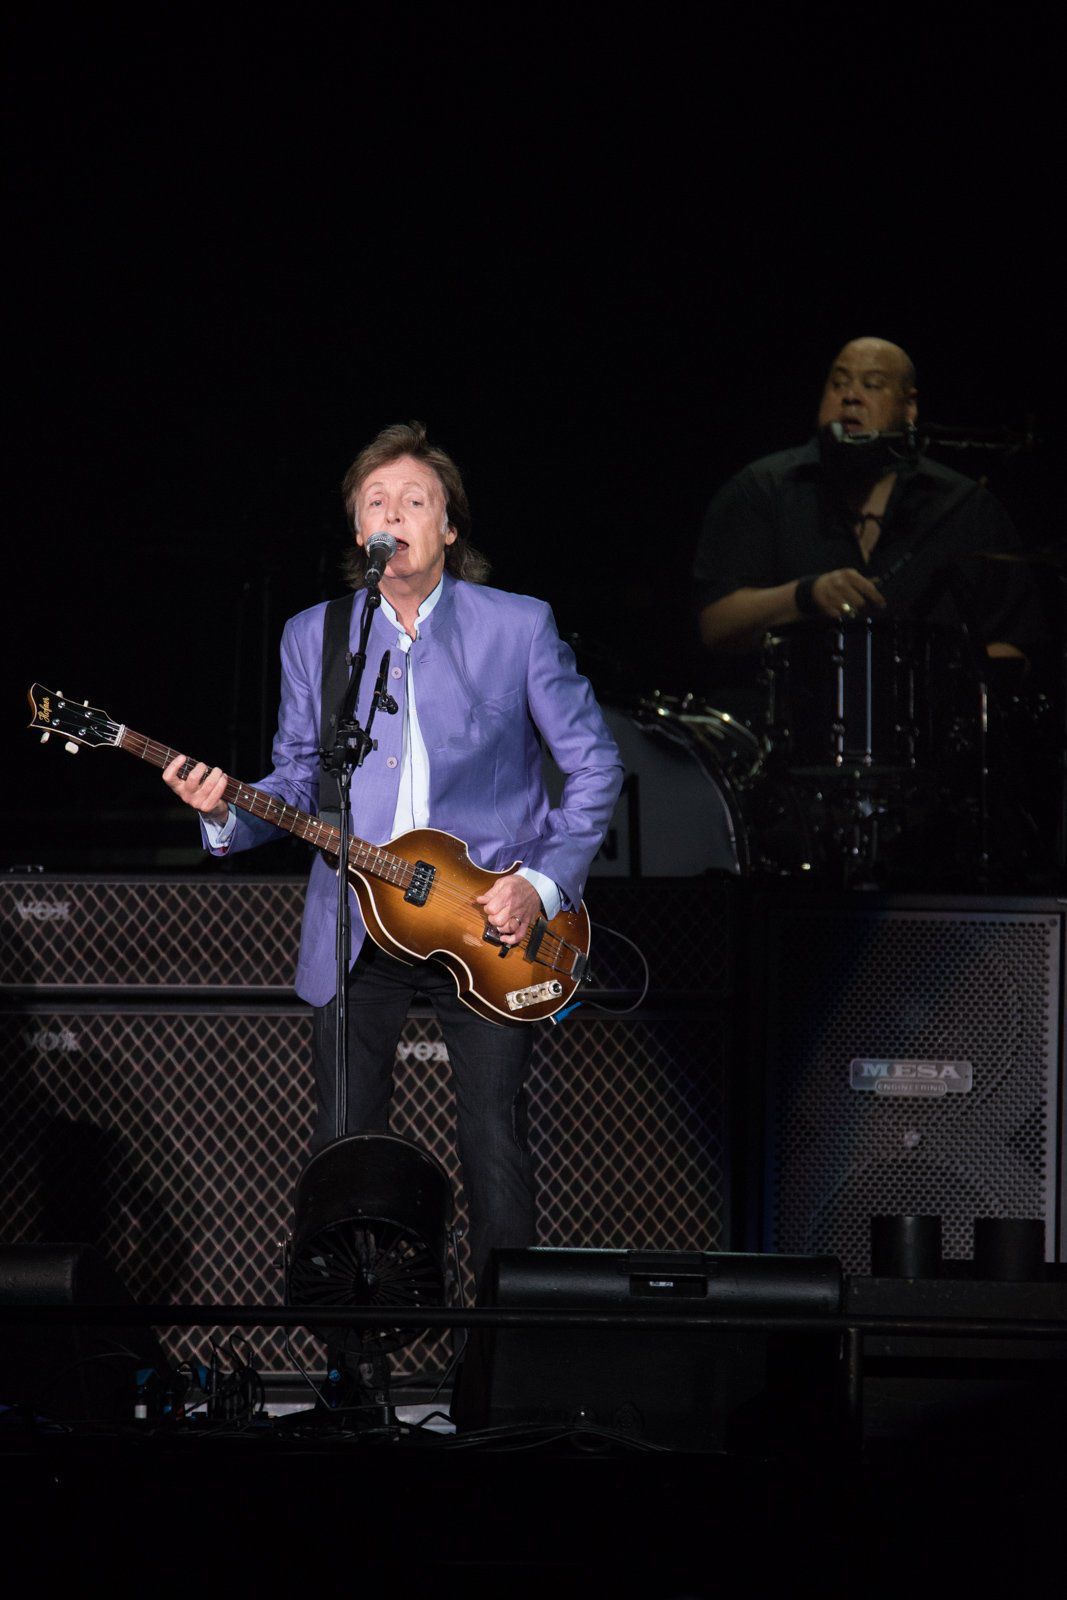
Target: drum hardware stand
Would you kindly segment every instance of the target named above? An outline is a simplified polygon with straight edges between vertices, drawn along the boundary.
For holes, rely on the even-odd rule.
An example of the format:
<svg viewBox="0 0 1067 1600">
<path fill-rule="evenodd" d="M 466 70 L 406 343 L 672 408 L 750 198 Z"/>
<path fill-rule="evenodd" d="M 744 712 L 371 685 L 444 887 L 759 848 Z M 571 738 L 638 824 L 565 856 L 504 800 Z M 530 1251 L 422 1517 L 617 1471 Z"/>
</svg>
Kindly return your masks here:
<svg viewBox="0 0 1067 1600">
<path fill-rule="evenodd" d="M 979 701 L 978 746 L 978 865 L 979 882 L 987 884 L 989 873 L 989 776 L 988 721 L 989 702 L 987 677 L 984 671 L 979 673 L 978 691 Z"/>
<path fill-rule="evenodd" d="M 1062 728 L 1063 738 L 1060 745 L 1059 766 L 1059 781 L 1060 799 L 1055 848 L 1055 866 L 1061 876 L 1060 888 L 1067 892 L 1067 567 L 1060 566 L 1056 573 L 1060 586 L 1062 599 L 1060 624 L 1061 630 L 1061 680 L 1060 684 Z"/>
<path fill-rule="evenodd" d="M 988 887 L 990 873 L 989 710 L 989 686 L 988 659 L 977 629 L 973 625 L 973 610 L 957 567 L 948 564 L 942 570 L 944 586 L 952 596 L 960 621 L 960 626 L 974 670 L 978 717 L 977 740 L 977 805 L 978 845 L 977 882 Z"/>
<path fill-rule="evenodd" d="M 1036 564 L 1050 570 L 1060 587 L 1061 601 L 1059 609 L 1059 656 L 1060 736 L 1057 746 L 1055 781 L 1058 793 L 1050 867 L 1054 877 L 1054 886 L 1061 890 L 1067 888 L 1067 564 L 1062 545 L 1050 544 L 1021 550 L 980 552 L 985 560 L 1000 563 Z"/>
</svg>

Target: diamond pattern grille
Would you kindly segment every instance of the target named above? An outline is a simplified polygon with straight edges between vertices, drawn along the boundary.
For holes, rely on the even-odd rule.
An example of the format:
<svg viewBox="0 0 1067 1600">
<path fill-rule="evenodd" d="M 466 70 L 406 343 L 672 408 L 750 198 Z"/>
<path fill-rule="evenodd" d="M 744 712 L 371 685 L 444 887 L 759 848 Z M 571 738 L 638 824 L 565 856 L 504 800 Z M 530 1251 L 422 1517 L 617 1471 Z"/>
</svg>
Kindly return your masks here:
<svg viewBox="0 0 1067 1600">
<path fill-rule="evenodd" d="M 297 958 L 305 879 L 214 876 L 161 879 L 93 877 L 46 878 L 0 882 L 0 990 L 44 990 L 249 989 L 290 991 Z M 653 992 L 726 994 L 732 986 L 732 912 L 737 886 L 727 874 L 694 880 L 593 880 L 586 899 L 594 924 L 591 976 L 594 989 L 639 989 L 642 979 L 640 960 L 614 930 L 638 944 L 650 964 Z"/>
<path fill-rule="evenodd" d="M 7 1067 L 0 1096 L 0 1140 L 8 1154 L 0 1181 L 4 1240 L 86 1241 L 97 1245 L 138 1300 L 282 1304 L 284 1290 L 280 1244 L 290 1225 L 289 1208 L 311 1125 L 310 1014 L 300 1008 L 65 1007 L 0 1014 L 0 1038 Z M 531 1142 L 540 1171 L 540 1242 L 556 1245 L 712 1250 L 723 1246 L 725 1207 L 725 1036 L 722 1024 L 706 1017 L 608 1019 L 578 1014 L 564 1027 L 539 1030 L 530 1082 Z M 408 1020 L 398 1051 L 392 1127 L 421 1141 L 443 1162 L 453 1182 L 460 1225 L 466 1216 L 457 1163 L 447 1058 L 433 1016 L 419 1011 Z M 444 1367 L 447 1341 L 425 1338 L 399 1353 L 393 1364 L 398 1376 Z M 280 1331 L 248 1331 L 259 1368 L 268 1374 L 293 1371 Z M 208 1330 L 167 1329 L 160 1332 L 174 1359 L 203 1358 Z M 292 1340 L 301 1363 L 318 1366 L 321 1347 L 302 1333 Z"/>
<path fill-rule="evenodd" d="M 542 1176 L 540 1241 L 546 1245 L 710 1250 L 722 1247 L 726 1197 L 725 1101 L 726 1047 L 722 1026 L 706 1017 L 663 1019 L 590 1020 L 540 1035 L 531 1080 L 531 1145 Z"/>
<path fill-rule="evenodd" d="M 296 964 L 305 880 L 219 877 L 165 879 L 86 877 L 26 879 L 0 883 L 0 988 L 128 989 L 254 988 L 290 991 Z"/>
<path fill-rule="evenodd" d="M 1055 915 L 905 910 L 876 912 L 779 908 L 769 914 L 767 1106 L 765 1249 L 838 1255 L 848 1272 L 869 1272 L 869 1218 L 876 1214 L 932 1213 L 942 1216 L 945 1256 L 970 1258 L 975 1216 L 1044 1217 L 1050 1245 L 1054 1241 L 1060 921 Z M 849 1062 L 854 1058 L 971 1061 L 973 1089 L 936 1098 L 886 1097 L 849 1087 Z"/>
<path fill-rule="evenodd" d="M 734 917 L 739 885 L 729 874 L 713 874 L 697 879 L 590 879 L 584 898 L 593 924 L 590 969 L 593 989 L 639 989 L 642 979 L 641 964 L 627 944 L 607 929 L 625 936 L 639 946 L 650 966 L 650 989 L 653 994 L 686 993 L 718 998 L 732 993 L 734 981 Z"/>
</svg>

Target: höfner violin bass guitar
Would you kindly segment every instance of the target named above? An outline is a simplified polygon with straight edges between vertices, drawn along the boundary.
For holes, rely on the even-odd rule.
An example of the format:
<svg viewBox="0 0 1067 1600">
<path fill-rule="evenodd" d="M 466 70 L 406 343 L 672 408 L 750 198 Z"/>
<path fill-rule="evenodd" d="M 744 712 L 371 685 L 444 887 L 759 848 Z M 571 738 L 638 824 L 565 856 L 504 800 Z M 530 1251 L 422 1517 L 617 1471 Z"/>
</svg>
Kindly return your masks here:
<svg viewBox="0 0 1067 1600">
<path fill-rule="evenodd" d="M 466 844 L 453 834 L 419 828 L 378 847 L 356 837 L 349 842 L 347 874 L 371 936 L 384 951 L 409 964 L 422 959 L 436 959 L 452 973 L 460 999 L 472 1010 L 491 1021 L 505 1024 L 543 1021 L 565 1008 L 587 976 L 591 925 L 585 906 L 535 921 L 523 942 L 511 947 L 503 945 L 475 900 L 502 874 L 482 870 L 471 861 Z M 104 712 L 37 683 L 30 688 L 31 728 L 61 738 L 72 753 L 80 746 L 120 748 L 162 770 L 178 752 L 116 722 Z M 267 792 L 230 778 L 224 791 L 227 802 L 307 841 L 336 866 L 340 846 L 339 829 Z M 188 757 L 186 771 L 197 763 Z"/>
</svg>

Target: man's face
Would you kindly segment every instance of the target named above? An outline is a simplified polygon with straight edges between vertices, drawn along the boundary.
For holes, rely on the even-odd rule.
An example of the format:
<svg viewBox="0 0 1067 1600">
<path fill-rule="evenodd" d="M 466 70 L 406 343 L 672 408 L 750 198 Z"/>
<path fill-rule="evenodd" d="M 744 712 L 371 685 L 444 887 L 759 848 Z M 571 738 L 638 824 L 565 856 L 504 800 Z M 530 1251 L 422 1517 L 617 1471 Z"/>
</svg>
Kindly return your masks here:
<svg viewBox="0 0 1067 1600">
<path fill-rule="evenodd" d="M 457 532 L 447 524 L 446 499 L 443 486 L 434 469 L 410 456 L 404 456 L 371 472 L 359 487 L 355 500 L 356 542 L 362 547 L 375 532 L 386 531 L 396 540 L 397 550 L 385 569 L 383 588 L 387 594 L 390 579 L 422 589 L 424 596 L 434 588 L 443 571 L 446 547 L 454 542 Z"/>
<path fill-rule="evenodd" d="M 822 396 L 817 419 L 820 428 L 839 421 L 848 433 L 895 431 L 914 421 L 917 414 L 916 392 L 908 383 L 908 360 L 900 348 L 884 341 L 866 338 L 853 341 L 845 346 L 832 364 Z"/>
</svg>

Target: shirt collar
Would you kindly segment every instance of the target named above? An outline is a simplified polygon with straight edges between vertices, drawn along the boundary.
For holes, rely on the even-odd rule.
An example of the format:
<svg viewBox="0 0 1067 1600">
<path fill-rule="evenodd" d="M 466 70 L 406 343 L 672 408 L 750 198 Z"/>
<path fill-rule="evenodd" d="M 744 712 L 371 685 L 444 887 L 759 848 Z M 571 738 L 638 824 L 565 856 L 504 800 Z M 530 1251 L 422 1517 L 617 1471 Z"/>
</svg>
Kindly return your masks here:
<svg viewBox="0 0 1067 1600">
<path fill-rule="evenodd" d="M 416 619 L 416 633 L 420 632 L 420 626 L 431 614 L 441 598 L 444 587 L 444 575 L 428 596 L 421 603 Z M 388 620 L 401 632 L 405 632 L 398 616 L 385 597 L 381 594 L 380 599 L 381 609 Z"/>
</svg>

